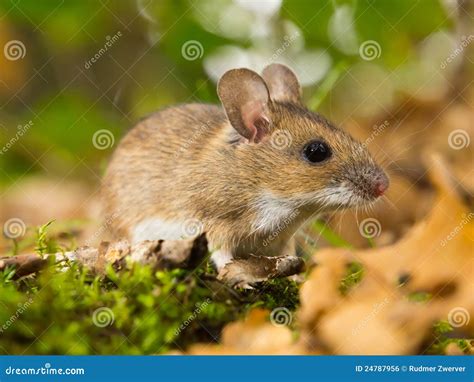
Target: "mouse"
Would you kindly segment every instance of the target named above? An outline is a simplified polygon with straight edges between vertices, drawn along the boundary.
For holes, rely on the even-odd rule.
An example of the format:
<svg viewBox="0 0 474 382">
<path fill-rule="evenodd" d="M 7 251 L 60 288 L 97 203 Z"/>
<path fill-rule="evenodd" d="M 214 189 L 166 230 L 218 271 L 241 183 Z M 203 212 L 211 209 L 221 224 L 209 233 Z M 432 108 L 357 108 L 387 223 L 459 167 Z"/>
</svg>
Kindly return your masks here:
<svg viewBox="0 0 474 382">
<path fill-rule="evenodd" d="M 364 145 L 321 115 L 306 108 L 302 99 L 302 90 L 296 75 L 288 66 L 274 63 L 264 68 L 261 74 L 246 68 L 231 69 L 223 74 L 216 86 L 221 105 L 193 103 L 168 107 L 152 114 L 138 122 L 121 140 L 112 156 L 102 181 L 101 192 L 104 211 L 115 236 L 127 238 L 133 243 L 149 240 L 180 240 L 206 233 L 212 262 L 218 272 L 234 261 L 249 254 L 256 256 L 295 256 L 295 232 L 306 222 L 321 214 L 341 209 L 370 205 L 378 200 L 389 187 L 389 178 Z"/>
</svg>

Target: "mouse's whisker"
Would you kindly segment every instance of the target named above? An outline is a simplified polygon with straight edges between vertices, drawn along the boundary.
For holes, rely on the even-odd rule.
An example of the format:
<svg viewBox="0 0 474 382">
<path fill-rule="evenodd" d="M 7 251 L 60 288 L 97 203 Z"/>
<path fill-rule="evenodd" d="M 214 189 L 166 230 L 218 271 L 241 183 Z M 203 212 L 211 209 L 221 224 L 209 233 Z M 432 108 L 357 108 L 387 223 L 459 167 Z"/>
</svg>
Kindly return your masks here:
<svg viewBox="0 0 474 382">
<path fill-rule="evenodd" d="M 399 208 L 399 207 L 394 204 L 388 197 L 389 196 L 383 195 L 382 198 L 383 198 L 383 202 L 388 204 L 390 208 L 394 209 L 392 210 L 397 210 L 398 212 Z"/>
</svg>

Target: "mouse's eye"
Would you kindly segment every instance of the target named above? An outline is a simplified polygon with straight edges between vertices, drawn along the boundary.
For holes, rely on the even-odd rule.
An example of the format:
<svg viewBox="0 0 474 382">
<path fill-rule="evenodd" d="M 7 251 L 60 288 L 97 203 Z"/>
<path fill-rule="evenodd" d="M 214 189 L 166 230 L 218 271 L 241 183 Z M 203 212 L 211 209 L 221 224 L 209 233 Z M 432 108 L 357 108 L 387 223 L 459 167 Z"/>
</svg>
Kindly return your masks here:
<svg viewBox="0 0 474 382">
<path fill-rule="evenodd" d="M 312 141 L 305 146 L 303 150 L 303 155 L 305 159 L 312 163 L 318 163 L 323 161 L 327 159 L 331 156 L 331 151 L 329 147 L 325 142 L 319 141 Z"/>
</svg>

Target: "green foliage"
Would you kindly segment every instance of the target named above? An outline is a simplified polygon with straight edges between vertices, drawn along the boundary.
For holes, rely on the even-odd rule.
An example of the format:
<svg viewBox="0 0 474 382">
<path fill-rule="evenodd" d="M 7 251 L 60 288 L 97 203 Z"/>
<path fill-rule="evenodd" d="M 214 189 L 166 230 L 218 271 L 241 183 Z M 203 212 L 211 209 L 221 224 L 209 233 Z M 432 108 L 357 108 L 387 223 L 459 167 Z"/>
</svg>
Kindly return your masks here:
<svg viewBox="0 0 474 382">
<path fill-rule="evenodd" d="M 432 344 L 429 348 L 427 352 L 429 354 L 444 354 L 447 346 L 452 343 L 456 344 L 457 346 L 463 353 L 468 354 L 471 347 L 468 339 L 460 338 L 454 338 L 449 334 L 454 331 L 452 327 L 447 320 L 440 320 L 433 325 L 433 332 L 435 339 Z"/>
<path fill-rule="evenodd" d="M 351 248 L 353 246 L 346 241 L 336 233 L 327 226 L 324 222 L 320 220 L 316 220 L 312 225 L 313 230 L 321 236 L 330 244 L 334 246 L 339 247 Z"/>
<path fill-rule="evenodd" d="M 434 330 L 435 334 L 439 335 L 443 335 L 452 331 L 453 329 L 447 320 L 440 320 L 434 324 Z"/>
<path fill-rule="evenodd" d="M 244 317 L 249 310 L 257 307 L 272 310 L 280 306 L 295 311 L 299 304 L 299 291 L 296 283 L 287 279 L 278 279 L 265 282 L 253 290 L 236 291 L 217 281 L 215 272 L 206 260 L 194 269 L 179 269 L 154 271 L 151 267 L 128 262 L 120 271 L 109 265 L 102 276 L 93 275 L 86 269 L 74 263 L 57 262 L 51 255 L 48 267 L 38 275 L 15 280 L 14 269 L 6 269 L 0 273 L 0 294 L 2 298 L 2 308 L 0 312 L 0 354 L 160 354 L 174 349 L 181 350 L 191 343 L 218 341 L 222 327 L 226 324 Z M 51 232 L 53 220 L 28 233 L 18 244 L 22 246 L 27 243 L 41 255 L 60 252 L 64 249 Z M 68 228 L 67 224 L 58 224 Z"/>
<path fill-rule="evenodd" d="M 262 307 L 271 310 L 281 307 L 285 307 L 291 311 L 297 310 L 300 302 L 299 297 L 299 288 L 297 283 L 288 279 L 273 279 L 263 283 L 257 292 L 250 293 L 250 297 L 258 301 L 252 305 L 255 307 Z"/>
<path fill-rule="evenodd" d="M 105 35 L 110 27 L 112 23 L 110 19 L 112 16 L 106 7 L 97 6 L 96 2 L 74 0 L 65 2 L 60 0 L 47 0 L 43 1 L 29 0 L 22 0 L 20 4 L 17 0 L 3 0 L 0 3 L 0 10 L 3 13 L 8 13 L 9 18 L 17 24 L 23 27 L 29 27 L 32 23 L 35 25 L 41 25 L 41 31 L 48 43 L 61 48 L 72 49 L 78 49 L 90 44 L 90 35 Z M 123 1 L 113 3 L 114 12 L 120 13 L 126 11 L 131 11 L 133 3 Z"/>
<path fill-rule="evenodd" d="M 355 29 L 360 36 L 361 40 L 377 40 L 383 48 L 384 54 L 382 58 L 386 64 L 391 66 L 401 63 L 414 49 L 414 45 L 428 34 L 450 26 L 441 2 L 430 0 L 423 0 L 415 2 L 408 0 L 389 1 L 385 0 L 365 1 L 351 1 L 341 0 L 335 1 L 319 0 L 311 1 L 285 1 L 282 10 L 284 15 L 295 21 L 300 25 L 304 25 L 305 38 L 309 43 L 326 47 L 337 58 L 343 57 L 342 53 L 337 50 L 327 33 L 330 19 L 334 12 L 335 6 L 349 5 L 354 7 L 353 14 Z"/>
<path fill-rule="evenodd" d="M 320 106 L 331 90 L 334 86 L 337 81 L 341 76 L 347 70 L 348 66 L 346 61 L 343 60 L 333 67 L 326 77 L 322 82 L 315 93 L 310 98 L 307 103 L 308 108 L 315 111 L 319 109 Z"/>
<path fill-rule="evenodd" d="M 46 254 L 56 253 L 60 249 L 56 242 L 52 239 L 48 238 L 47 233 L 48 227 L 55 221 L 50 221 L 43 225 L 38 227 L 36 231 L 36 241 L 37 245 L 35 250 L 38 254 L 42 256 Z"/>
<path fill-rule="evenodd" d="M 166 271 L 154 271 L 149 267 L 130 263 L 120 272 L 108 267 L 105 277 L 93 276 L 86 270 L 71 263 L 69 269 L 62 269 L 60 264 L 53 264 L 37 278 L 28 278 L 13 282 L 14 271 L 8 270 L 3 272 L 0 283 L 0 293 L 2 297 L 2 308 L 0 312 L 0 353 L 5 354 L 159 354 L 175 349 L 184 349 L 187 344 L 202 341 L 217 341 L 222 327 L 227 323 L 241 318 L 252 308 L 257 306 L 269 309 L 281 306 L 294 310 L 298 304 L 298 288 L 294 282 L 286 280 L 273 280 L 266 283 L 256 292 L 238 292 L 230 290 L 208 273 L 206 263 L 194 270 L 177 269 Z"/>
<path fill-rule="evenodd" d="M 204 69 L 204 60 L 227 45 L 242 49 L 261 49 L 268 39 L 254 44 L 251 38 L 233 37 L 219 33 L 219 18 L 212 12 L 232 6 L 231 0 L 130 1 L 98 2 L 73 0 L 69 1 L 5 0 L 0 3 L 0 12 L 5 15 L 5 38 L 22 40 L 26 49 L 26 56 L 13 67 L 15 73 L 5 72 L 5 77 L 17 77 L 21 80 L 0 97 L 4 106 L 0 114 L 0 147 L 16 135 L 17 126 L 31 120 L 34 126 L 4 155 L 0 155 L 0 184 L 9 184 L 25 174 L 42 172 L 47 162 L 49 175 L 91 178 L 91 170 L 98 173 L 112 149 L 98 150 L 91 143 L 93 135 L 99 128 L 112 131 L 116 142 L 138 119 L 151 112 L 173 103 L 194 101 L 217 102 L 214 82 L 210 80 Z M 317 109 L 327 99 L 337 104 L 337 98 L 331 93 L 335 84 L 353 66 L 363 61 L 355 50 L 352 54 L 342 52 L 328 32 L 330 21 L 341 6 L 350 7 L 357 43 L 374 39 L 380 44 L 383 54 L 374 63 L 389 71 L 410 59 L 416 60 L 420 42 L 434 32 L 452 29 L 452 20 L 440 1 L 426 0 L 376 1 L 320 0 L 293 1 L 285 0 L 272 23 L 273 31 L 270 40 L 284 41 L 285 32 L 281 25 L 293 24 L 299 28 L 305 51 L 322 50 L 330 56 L 333 65 L 323 82 L 307 89 L 310 108 Z M 190 40 L 199 41 L 203 48 L 203 56 L 194 60 L 183 59 L 182 45 Z M 101 49 L 109 38 L 120 31 L 122 36 L 91 68 L 85 69 L 84 64 Z"/>
<path fill-rule="evenodd" d="M 407 296 L 409 301 L 416 302 L 424 303 L 429 301 L 430 300 L 432 296 L 430 293 L 423 291 L 416 291 L 411 293 Z"/>
<path fill-rule="evenodd" d="M 347 295 L 351 289 L 361 281 L 363 277 L 364 273 L 364 269 L 362 264 L 357 262 L 350 262 L 347 266 L 346 274 L 341 281 L 339 286 L 339 290 L 342 295 Z"/>
</svg>

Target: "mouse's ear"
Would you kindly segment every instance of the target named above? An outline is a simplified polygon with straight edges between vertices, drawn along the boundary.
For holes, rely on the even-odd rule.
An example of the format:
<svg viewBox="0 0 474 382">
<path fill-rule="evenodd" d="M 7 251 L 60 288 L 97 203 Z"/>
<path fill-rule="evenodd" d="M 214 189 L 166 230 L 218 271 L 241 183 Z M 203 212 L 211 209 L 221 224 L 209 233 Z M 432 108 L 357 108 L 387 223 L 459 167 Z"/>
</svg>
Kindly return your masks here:
<svg viewBox="0 0 474 382">
<path fill-rule="evenodd" d="M 302 103 L 301 99 L 302 91 L 296 75 L 292 70 L 284 65 L 275 63 L 268 66 L 263 70 L 262 75 L 269 89 L 271 99 L 275 101 L 286 102 L 291 102 L 300 104 Z"/>
<path fill-rule="evenodd" d="M 229 121 L 239 134 L 252 142 L 258 143 L 269 133 L 270 121 L 270 114 L 268 108 L 269 96 L 269 92 L 264 80 L 256 73 L 248 69 L 242 68 L 227 71 L 221 78 L 218 83 L 217 89 L 218 95 L 226 112 Z"/>
</svg>

